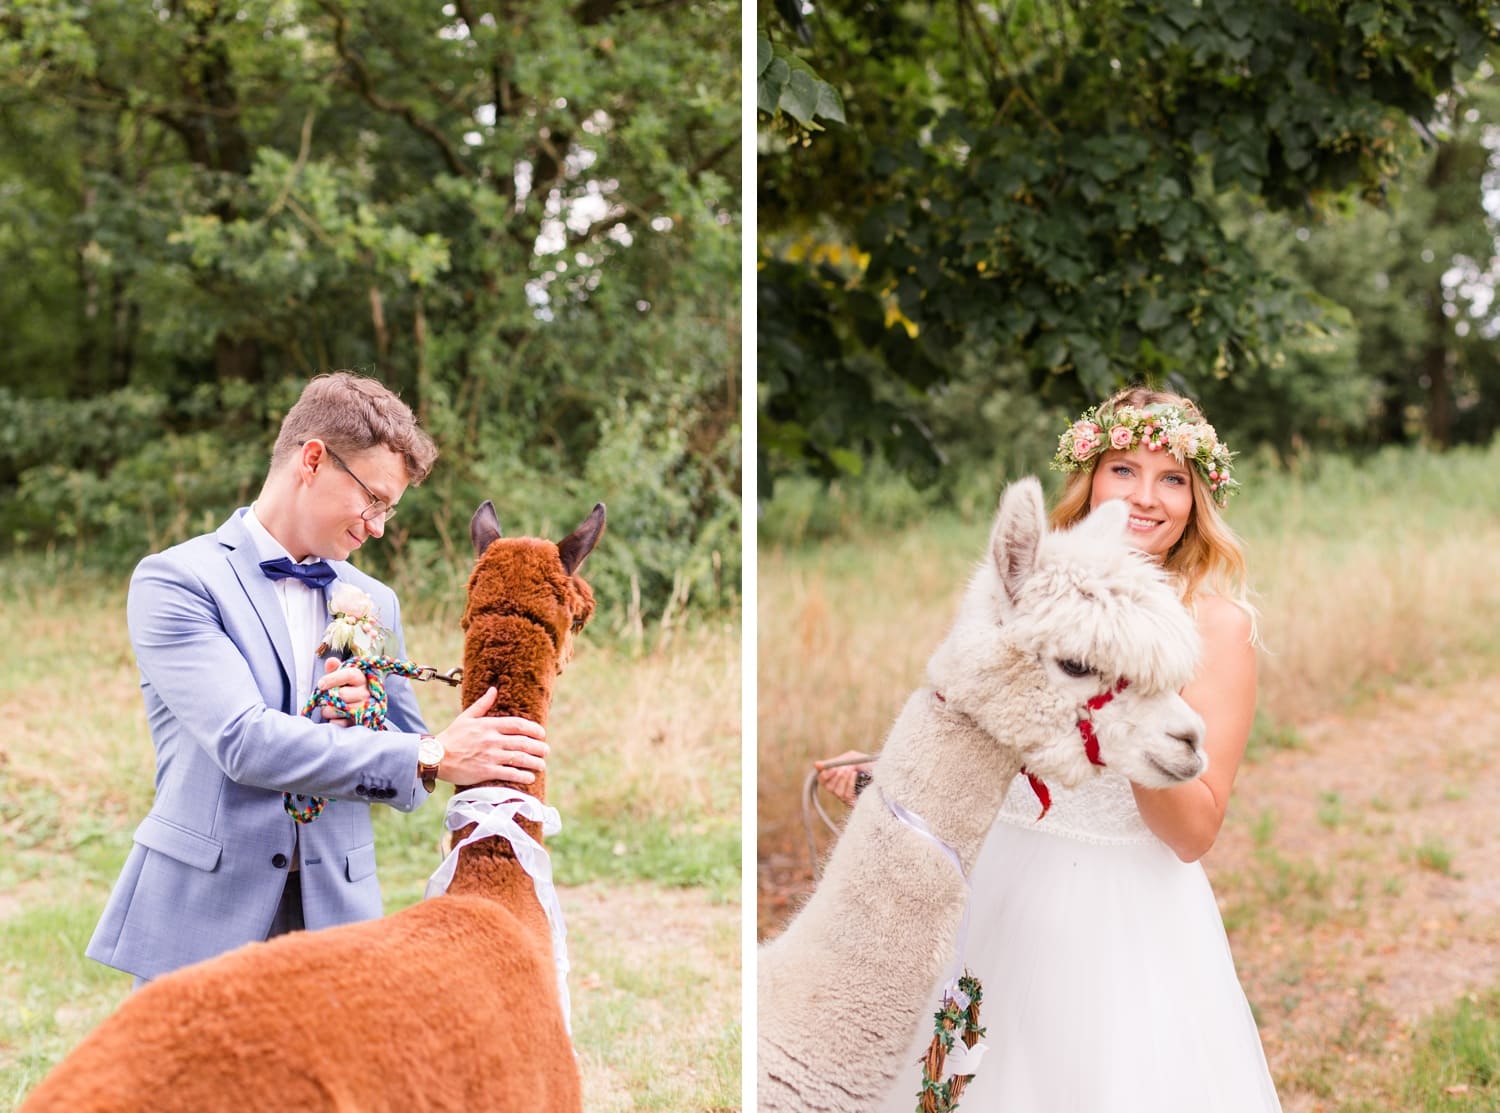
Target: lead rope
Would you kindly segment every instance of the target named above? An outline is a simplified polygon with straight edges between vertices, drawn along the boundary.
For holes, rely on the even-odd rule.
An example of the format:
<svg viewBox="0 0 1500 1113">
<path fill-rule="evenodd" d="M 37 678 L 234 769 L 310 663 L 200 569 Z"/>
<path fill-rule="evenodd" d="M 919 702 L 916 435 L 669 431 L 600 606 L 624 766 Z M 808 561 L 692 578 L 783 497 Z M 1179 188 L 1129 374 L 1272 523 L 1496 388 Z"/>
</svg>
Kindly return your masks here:
<svg viewBox="0 0 1500 1113">
<path fill-rule="evenodd" d="M 819 770 L 813 769 L 804 781 L 802 797 L 802 817 L 814 882 L 821 878 L 821 865 L 815 832 L 814 815 L 820 820 L 829 833 L 837 835 L 838 827 L 823 806 L 818 794 L 819 782 Z M 858 764 L 870 763 L 874 760 L 866 755 L 823 761 L 823 770 Z M 855 792 L 857 797 L 870 782 L 869 773 L 861 773 L 856 777 Z"/>
<path fill-rule="evenodd" d="M 316 690 L 307 699 L 299 714 L 309 718 L 317 707 L 331 707 L 357 724 L 375 730 L 385 730 L 388 710 L 388 696 L 380 676 L 394 674 L 423 681 L 439 680 L 452 685 L 461 684 L 461 669 L 456 668 L 441 674 L 433 666 L 420 666 L 409 660 L 383 656 L 354 656 L 343 662 L 345 667 L 356 667 L 365 675 L 371 698 L 358 709 L 351 710 L 345 701 L 331 689 Z M 283 807 L 298 824 L 307 824 L 318 818 L 331 797 L 283 792 Z"/>
</svg>

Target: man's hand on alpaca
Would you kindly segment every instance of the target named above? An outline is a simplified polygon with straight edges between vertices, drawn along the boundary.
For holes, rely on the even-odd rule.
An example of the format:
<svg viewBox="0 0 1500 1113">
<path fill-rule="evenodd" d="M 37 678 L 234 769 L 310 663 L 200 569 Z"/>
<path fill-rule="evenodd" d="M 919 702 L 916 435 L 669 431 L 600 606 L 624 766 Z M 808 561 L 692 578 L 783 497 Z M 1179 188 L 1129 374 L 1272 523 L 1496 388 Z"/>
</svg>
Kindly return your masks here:
<svg viewBox="0 0 1500 1113">
<path fill-rule="evenodd" d="M 438 778 L 453 784 L 470 785 L 496 780 L 521 785 L 534 783 L 537 775 L 545 771 L 545 759 L 549 751 L 543 726 L 527 719 L 510 716 L 490 717 L 487 713 L 499 695 L 492 686 L 436 737 L 444 749 L 444 757 L 439 766 Z"/>
</svg>

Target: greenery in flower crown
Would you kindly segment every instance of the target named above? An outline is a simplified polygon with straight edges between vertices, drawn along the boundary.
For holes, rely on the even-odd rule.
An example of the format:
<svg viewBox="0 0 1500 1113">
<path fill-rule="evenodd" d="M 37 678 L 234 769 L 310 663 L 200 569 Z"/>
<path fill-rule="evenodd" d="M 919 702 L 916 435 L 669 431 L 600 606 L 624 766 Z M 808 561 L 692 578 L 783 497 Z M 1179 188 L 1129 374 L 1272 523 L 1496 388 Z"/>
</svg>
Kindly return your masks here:
<svg viewBox="0 0 1500 1113">
<path fill-rule="evenodd" d="M 1052 467 L 1068 473 L 1085 469 L 1094 458 L 1110 448 L 1128 451 L 1141 446 L 1151 451 L 1167 451 L 1177 462 L 1195 466 L 1221 508 L 1226 505 L 1230 494 L 1240 486 L 1231 473 L 1233 454 L 1217 437 L 1214 428 L 1205 421 L 1188 415 L 1182 407 L 1168 403 L 1158 403 L 1140 407 L 1121 405 L 1101 413 L 1096 407 L 1088 410 L 1062 433 Z"/>
</svg>

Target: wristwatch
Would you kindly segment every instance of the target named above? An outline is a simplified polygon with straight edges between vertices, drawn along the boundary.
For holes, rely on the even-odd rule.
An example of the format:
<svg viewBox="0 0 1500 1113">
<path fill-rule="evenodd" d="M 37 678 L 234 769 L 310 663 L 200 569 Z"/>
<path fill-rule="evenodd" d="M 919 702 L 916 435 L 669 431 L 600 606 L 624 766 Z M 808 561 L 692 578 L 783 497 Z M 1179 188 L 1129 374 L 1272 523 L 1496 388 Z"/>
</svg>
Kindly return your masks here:
<svg viewBox="0 0 1500 1113">
<path fill-rule="evenodd" d="M 433 735 L 421 735 L 418 751 L 418 776 L 429 793 L 435 791 L 438 769 L 445 755 L 445 748 Z"/>
</svg>

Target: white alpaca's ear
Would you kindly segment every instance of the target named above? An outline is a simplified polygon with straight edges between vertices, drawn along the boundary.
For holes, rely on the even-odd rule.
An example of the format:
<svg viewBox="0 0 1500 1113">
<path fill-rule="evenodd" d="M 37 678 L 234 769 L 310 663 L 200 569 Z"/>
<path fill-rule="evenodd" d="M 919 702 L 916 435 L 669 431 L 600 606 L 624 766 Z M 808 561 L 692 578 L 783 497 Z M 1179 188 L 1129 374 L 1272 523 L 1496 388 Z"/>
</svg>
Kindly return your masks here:
<svg viewBox="0 0 1500 1113">
<path fill-rule="evenodd" d="M 1111 541 L 1119 541 L 1125 534 L 1129 513 L 1126 503 L 1120 499 L 1111 499 L 1094 508 L 1080 525 L 1074 528 L 1093 536 Z"/>
<path fill-rule="evenodd" d="M 1022 586 L 1034 568 L 1037 550 L 1046 528 L 1044 505 L 1041 486 L 1035 477 L 1026 477 L 1008 486 L 1002 495 L 991 537 L 991 553 L 1007 597 L 1014 604 Z"/>
</svg>

